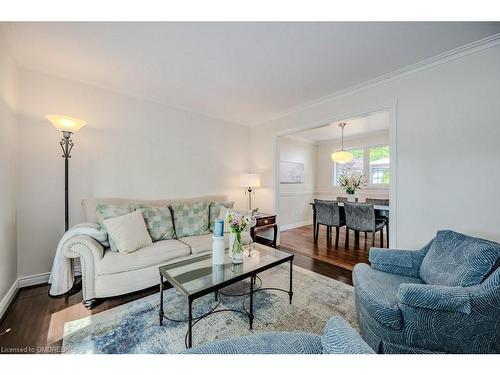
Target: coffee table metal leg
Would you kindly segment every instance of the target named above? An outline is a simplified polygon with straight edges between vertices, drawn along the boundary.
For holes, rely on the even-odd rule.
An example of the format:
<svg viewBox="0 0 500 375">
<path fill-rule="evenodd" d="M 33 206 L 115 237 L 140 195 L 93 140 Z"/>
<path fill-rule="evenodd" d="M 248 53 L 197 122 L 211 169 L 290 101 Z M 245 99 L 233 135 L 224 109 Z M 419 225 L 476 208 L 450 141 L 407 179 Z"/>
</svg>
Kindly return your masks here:
<svg viewBox="0 0 500 375">
<path fill-rule="evenodd" d="M 253 321 L 254 317 L 253 312 L 253 298 L 254 290 L 255 276 L 251 276 L 250 285 L 250 299 L 249 318 L 249 322 L 250 330 L 254 329 L 253 328 Z"/>
<path fill-rule="evenodd" d="M 163 277 L 160 273 L 160 305 L 159 318 L 160 326 L 162 325 L 164 316 L 163 303 Z"/>
<path fill-rule="evenodd" d="M 293 271 L 293 260 L 290 260 L 290 273 L 289 278 L 290 276 L 289 284 L 290 282 L 289 289 L 289 302 L 291 305 L 292 301 L 293 291 L 293 286 L 292 282 L 293 278 L 292 279 Z"/>
<path fill-rule="evenodd" d="M 192 301 L 190 298 L 188 301 L 189 308 L 188 306 L 189 311 L 188 322 L 188 348 L 191 348 L 192 346 L 192 323 L 193 319 L 192 314 Z"/>
</svg>

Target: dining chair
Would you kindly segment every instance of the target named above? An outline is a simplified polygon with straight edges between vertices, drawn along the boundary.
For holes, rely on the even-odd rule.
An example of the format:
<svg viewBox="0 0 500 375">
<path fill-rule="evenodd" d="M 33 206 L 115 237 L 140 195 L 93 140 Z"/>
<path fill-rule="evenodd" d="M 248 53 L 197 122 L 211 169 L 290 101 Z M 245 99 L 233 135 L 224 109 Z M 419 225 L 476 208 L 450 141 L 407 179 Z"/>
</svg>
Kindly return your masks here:
<svg viewBox="0 0 500 375">
<path fill-rule="evenodd" d="M 326 225 L 327 235 L 327 244 L 331 242 L 332 231 L 331 233 L 332 226 L 336 228 L 336 233 L 335 246 L 338 246 L 339 238 L 339 228 L 345 225 L 345 216 L 340 210 L 337 202 L 333 201 L 321 200 L 315 199 L 314 201 L 316 213 L 316 224 L 314 236 L 315 242 L 317 242 L 319 231 L 319 225 Z"/>
<path fill-rule="evenodd" d="M 348 198 L 346 197 L 337 197 L 336 200 L 338 202 L 347 202 L 348 200 Z M 356 202 L 358 202 L 358 198 L 356 196 L 355 201 Z"/>
<path fill-rule="evenodd" d="M 376 232 L 380 231 L 380 247 L 383 247 L 383 229 L 387 224 L 385 220 L 376 218 L 373 204 L 363 203 L 355 203 L 345 202 L 344 206 L 346 222 L 346 247 L 348 246 L 349 240 L 349 231 L 350 229 L 354 230 L 356 237 L 354 238 L 358 239 L 357 234 L 360 232 L 372 232 L 372 247 L 375 247 L 375 236 Z"/>
<path fill-rule="evenodd" d="M 381 210 L 377 210 L 376 213 L 376 218 L 378 218 L 386 220 L 386 228 L 387 240 L 388 248 L 389 246 L 389 211 Z M 382 206 L 389 206 L 390 202 L 389 199 L 379 198 L 367 198 L 366 197 L 365 202 L 370 204 Z M 366 232 L 365 231 L 365 241 L 367 237 Z"/>
</svg>

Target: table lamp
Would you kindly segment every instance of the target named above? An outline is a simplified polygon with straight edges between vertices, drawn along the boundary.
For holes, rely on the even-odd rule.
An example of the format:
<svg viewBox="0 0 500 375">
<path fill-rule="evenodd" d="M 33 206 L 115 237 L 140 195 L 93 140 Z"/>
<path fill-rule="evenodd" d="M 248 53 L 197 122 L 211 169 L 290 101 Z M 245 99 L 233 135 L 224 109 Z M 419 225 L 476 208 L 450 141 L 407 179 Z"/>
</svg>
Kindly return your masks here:
<svg viewBox="0 0 500 375">
<path fill-rule="evenodd" d="M 253 214 L 252 203 L 252 197 L 253 189 L 257 187 L 260 187 L 260 175 L 258 174 L 246 173 L 241 173 L 240 176 L 240 186 L 243 187 L 247 188 L 248 196 L 248 212 L 252 214 Z"/>
</svg>

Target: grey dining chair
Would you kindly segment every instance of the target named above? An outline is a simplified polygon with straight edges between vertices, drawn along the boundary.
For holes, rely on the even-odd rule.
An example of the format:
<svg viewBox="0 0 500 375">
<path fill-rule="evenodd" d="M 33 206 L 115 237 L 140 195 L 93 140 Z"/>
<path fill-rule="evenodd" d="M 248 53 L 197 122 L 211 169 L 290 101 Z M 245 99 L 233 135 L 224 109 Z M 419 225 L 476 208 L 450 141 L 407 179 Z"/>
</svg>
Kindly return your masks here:
<svg viewBox="0 0 500 375">
<path fill-rule="evenodd" d="M 387 240 L 388 248 L 389 246 L 389 211 L 382 210 L 377 210 L 376 213 L 376 218 L 378 218 L 386 220 L 386 226 Z M 390 199 L 376 198 L 367 198 L 366 197 L 365 202 L 370 204 L 384 206 L 389 206 L 390 201 L 388 200 Z M 367 236 L 365 231 L 365 241 L 367 237 Z"/>
<path fill-rule="evenodd" d="M 346 197 L 337 197 L 336 200 L 338 202 L 347 202 L 348 200 L 348 198 Z M 356 196 L 355 201 L 356 202 L 358 202 L 358 198 Z"/>
<path fill-rule="evenodd" d="M 375 211 L 372 204 L 364 203 L 355 203 L 345 202 L 344 206 L 346 221 L 346 247 L 348 246 L 349 240 L 349 231 L 350 229 L 354 230 L 357 239 L 357 234 L 360 232 L 371 232 L 372 236 L 372 247 L 375 247 L 375 236 L 376 232 L 380 231 L 380 247 L 383 247 L 383 229 L 386 225 L 386 221 L 382 219 L 377 219 L 375 216 Z"/>
<path fill-rule="evenodd" d="M 316 213 L 316 225 L 314 235 L 315 242 L 317 242 L 319 231 L 319 225 L 326 225 L 327 235 L 327 244 L 331 243 L 332 227 L 336 227 L 336 233 L 335 246 L 338 246 L 339 238 L 339 228 L 345 225 L 345 216 L 340 210 L 337 202 L 333 201 L 321 200 L 315 199 L 314 201 Z"/>
</svg>

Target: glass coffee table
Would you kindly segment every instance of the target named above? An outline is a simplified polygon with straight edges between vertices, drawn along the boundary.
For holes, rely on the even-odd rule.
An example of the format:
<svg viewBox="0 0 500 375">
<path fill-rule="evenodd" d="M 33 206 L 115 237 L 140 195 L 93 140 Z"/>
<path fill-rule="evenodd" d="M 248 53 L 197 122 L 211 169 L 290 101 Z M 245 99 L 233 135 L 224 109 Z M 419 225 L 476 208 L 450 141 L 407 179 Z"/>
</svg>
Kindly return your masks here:
<svg viewBox="0 0 500 375">
<path fill-rule="evenodd" d="M 231 259 L 226 253 L 224 265 L 213 265 L 211 254 L 159 267 L 160 279 L 160 308 L 159 315 L 160 325 L 163 325 L 163 318 L 179 322 L 166 316 L 164 312 L 163 299 L 164 282 L 165 280 L 187 297 L 188 303 L 188 330 L 186 336 L 186 348 L 192 348 L 192 328 L 200 320 L 214 313 L 225 311 L 232 311 L 248 315 L 250 329 L 253 329 L 253 294 L 259 291 L 272 289 L 289 293 L 289 301 L 291 305 L 293 296 L 292 283 L 292 272 L 294 255 L 274 248 L 254 243 L 251 247 L 249 255 L 245 255 L 243 263 L 239 264 L 232 264 Z M 219 290 L 239 282 L 249 278 L 249 290 L 237 295 L 249 298 L 249 309 L 245 309 L 244 302 L 242 310 L 232 309 L 219 309 L 218 304 L 207 313 L 197 317 L 193 317 L 192 309 L 193 301 L 210 293 L 214 293 L 215 302 L 219 300 Z M 256 282 L 259 273 L 288 262 L 290 263 L 289 289 L 256 287 Z"/>
</svg>

